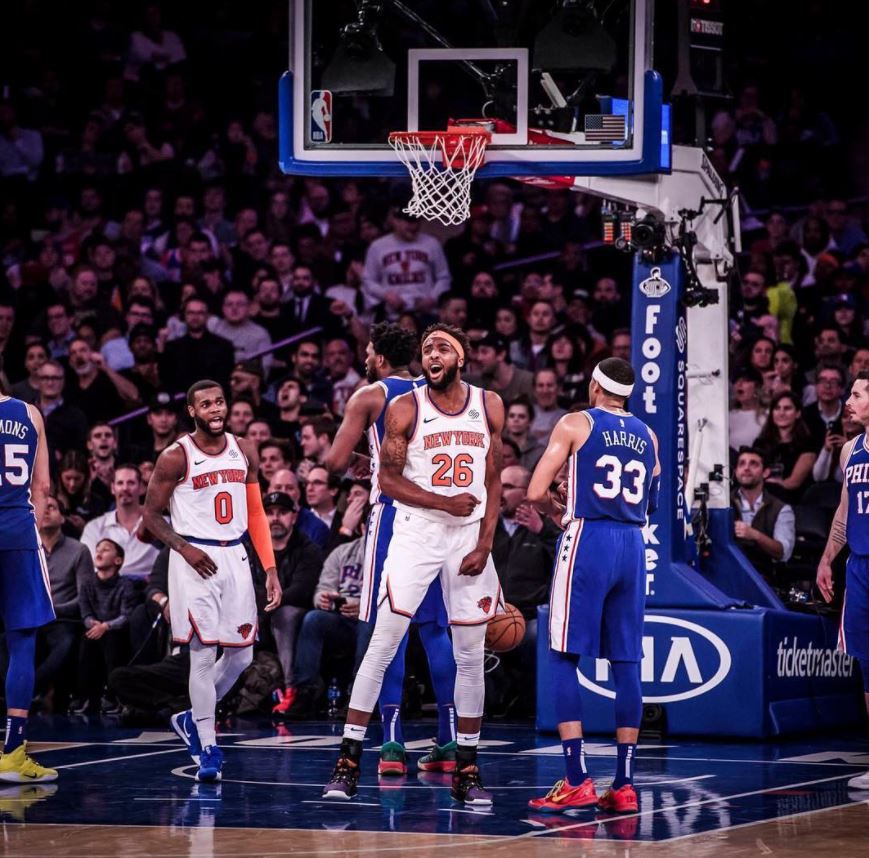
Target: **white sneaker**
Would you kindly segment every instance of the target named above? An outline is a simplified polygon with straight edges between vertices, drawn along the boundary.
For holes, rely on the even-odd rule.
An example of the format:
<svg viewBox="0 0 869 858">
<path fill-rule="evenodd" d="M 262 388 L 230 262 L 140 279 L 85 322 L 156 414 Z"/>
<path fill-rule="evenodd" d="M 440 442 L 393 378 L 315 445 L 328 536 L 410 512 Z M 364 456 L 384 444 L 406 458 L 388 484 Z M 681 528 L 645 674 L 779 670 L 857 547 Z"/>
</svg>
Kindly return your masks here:
<svg viewBox="0 0 869 858">
<path fill-rule="evenodd" d="M 859 776 L 853 778 L 848 781 L 848 786 L 850 789 L 865 790 L 869 790 L 869 771 Z"/>
</svg>

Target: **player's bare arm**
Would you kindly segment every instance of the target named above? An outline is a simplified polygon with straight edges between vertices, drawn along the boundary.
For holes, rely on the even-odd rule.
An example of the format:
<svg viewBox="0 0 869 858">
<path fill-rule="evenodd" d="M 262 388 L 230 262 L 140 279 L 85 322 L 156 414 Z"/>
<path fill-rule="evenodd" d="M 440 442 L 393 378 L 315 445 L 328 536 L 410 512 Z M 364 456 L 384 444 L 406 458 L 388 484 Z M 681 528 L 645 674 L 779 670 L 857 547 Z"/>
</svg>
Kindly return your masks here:
<svg viewBox="0 0 869 858">
<path fill-rule="evenodd" d="M 385 435 L 381 450 L 379 477 L 380 486 L 384 493 L 402 503 L 423 508 L 439 510 L 458 517 L 468 517 L 479 503 L 479 499 L 466 492 L 450 497 L 440 495 L 422 488 L 406 478 L 403 473 L 406 462 L 408 442 L 416 422 L 416 405 L 411 392 L 398 397 L 390 403 L 385 419 Z"/>
<path fill-rule="evenodd" d="M 494 392 L 488 391 L 484 394 L 490 432 L 490 446 L 487 453 L 485 482 L 487 497 L 485 512 L 480 524 L 480 531 L 476 548 L 463 559 L 458 574 L 474 576 L 481 574 L 491 553 L 501 504 L 501 472 L 503 468 L 502 445 L 502 434 L 504 426 L 504 406 L 500 396 Z"/>
<path fill-rule="evenodd" d="M 346 404 L 343 419 L 324 463 L 325 467 L 331 472 L 342 472 L 346 470 L 354 456 L 355 449 L 365 432 L 378 417 L 385 401 L 385 395 L 382 387 L 377 384 L 370 384 L 355 391 Z"/>
<path fill-rule="evenodd" d="M 246 439 L 236 438 L 239 447 L 247 459 L 248 467 L 246 482 L 248 529 L 253 547 L 265 571 L 267 601 L 265 611 L 272 611 L 281 605 L 282 590 L 278 577 L 268 521 L 263 507 L 262 498 L 258 477 L 259 465 L 258 452 L 254 443 Z"/>
<path fill-rule="evenodd" d="M 837 508 L 832 522 L 828 540 L 818 566 L 816 582 L 822 596 L 826 602 L 830 602 L 834 596 L 832 563 L 845 545 L 847 541 L 846 533 L 848 510 L 847 476 L 843 481 L 839 504 Z M 843 472 L 850 457 L 855 444 L 862 439 L 862 435 L 844 444 L 840 454 L 840 466 Z"/>
<path fill-rule="evenodd" d="M 186 470 L 186 460 L 182 449 L 176 444 L 169 447 L 159 457 L 147 489 L 143 518 L 143 525 L 146 532 L 180 554 L 185 560 L 204 579 L 217 573 L 217 566 L 208 554 L 185 540 L 182 536 L 176 533 L 165 519 L 163 513 L 167 508 L 174 488 L 184 477 Z"/>
<path fill-rule="evenodd" d="M 41 414 L 35 406 L 28 404 L 27 409 L 30 418 L 37 432 L 38 438 L 31 482 L 31 501 L 33 505 L 36 521 L 41 522 L 46 503 L 50 490 L 49 455 L 45 434 L 44 422 Z"/>
<path fill-rule="evenodd" d="M 591 425 L 587 416 L 582 412 L 564 415 L 553 429 L 546 450 L 536 466 L 527 490 L 527 500 L 536 506 L 540 511 L 548 514 L 561 506 L 552 496 L 551 486 L 559 472 L 570 455 L 581 447 L 589 437 Z"/>
</svg>

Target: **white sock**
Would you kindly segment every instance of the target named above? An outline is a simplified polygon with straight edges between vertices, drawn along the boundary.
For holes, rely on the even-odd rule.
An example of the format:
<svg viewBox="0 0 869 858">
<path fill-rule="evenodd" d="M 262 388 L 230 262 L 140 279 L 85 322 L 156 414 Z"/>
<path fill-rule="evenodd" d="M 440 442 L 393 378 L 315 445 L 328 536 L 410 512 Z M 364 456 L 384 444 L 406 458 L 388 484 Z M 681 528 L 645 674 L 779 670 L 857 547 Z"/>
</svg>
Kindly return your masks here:
<svg viewBox="0 0 869 858">
<path fill-rule="evenodd" d="M 458 746 L 473 747 L 477 747 L 480 739 L 480 731 L 473 733 L 466 733 L 458 732 L 457 734 L 456 741 Z"/>
<path fill-rule="evenodd" d="M 216 646 L 201 644 L 195 634 L 190 644 L 189 694 L 191 701 L 192 716 L 203 748 L 216 745 L 215 726 L 215 709 L 216 705 L 215 674 Z"/>
<path fill-rule="evenodd" d="M 362 742 L 365 738 L 367 727 L 361 725 L 345 724 L 343 732 L 343 738 Z"/>
</svg>

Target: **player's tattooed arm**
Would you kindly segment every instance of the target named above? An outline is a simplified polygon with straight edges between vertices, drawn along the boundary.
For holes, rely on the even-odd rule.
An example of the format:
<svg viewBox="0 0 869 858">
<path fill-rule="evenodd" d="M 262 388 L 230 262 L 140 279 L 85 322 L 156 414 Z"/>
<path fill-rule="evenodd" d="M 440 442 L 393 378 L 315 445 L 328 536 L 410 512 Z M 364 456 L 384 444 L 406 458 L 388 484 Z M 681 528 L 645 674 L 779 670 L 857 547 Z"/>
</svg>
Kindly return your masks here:
<svg viewBox="0 0 869 858">
<path fill-rule="evenodd" d="M 442 496 L 418 486 L 405 477 L 403 473 L 406 462 L 408 445 L 415 431 L 418 417 L 416 402 L 413 393 L 407 393 L 390 402 L 385 419 L 385 436 L 381 447 L 378 480 L 383 493 L 402 503 L 422 508 L 442 510 L 455 515 L 469 515 L 479 501 L 472 503 L 472 495 L 465 493 L 458 497 L 469 499 L 461 508 L 467 507 L 467 511 L 453 512 L 453 507 L 458 507 L 461 502 L 453 498 Z"/>
<path fill-rule="evenodd" d="M 144 509 L 141 538 L 146 539 L 150 537 L 158 540 L 183 556 L 187 563 L 194 568 L 201 577 L 208 577 L 217 572 L 217 567 L 213 560 L 202 550 L 192 545 L 174 531 L 164 517 L 164 512 L 168 507 L 170 498 L 177 484 L 185 477 L 187 466 L 186 457 L 181 447 L 176 444 L 166 449 L 158 459 L 147 490 Z"/>
<path fill-rule="evenodd" d="M 840 498 L 840 502 L 835 513 L 828 540 L 818 566 L 816 581 L 818 588 L 826 602 L 831 602 L 834 593 L 833 584 L 832 563 L 847 542 L 848 491 L 847 474 L 844 479 Z M 857 438 L 843 445 L 840 457 L 840 463 L 843 473 Z"/>
</svg>

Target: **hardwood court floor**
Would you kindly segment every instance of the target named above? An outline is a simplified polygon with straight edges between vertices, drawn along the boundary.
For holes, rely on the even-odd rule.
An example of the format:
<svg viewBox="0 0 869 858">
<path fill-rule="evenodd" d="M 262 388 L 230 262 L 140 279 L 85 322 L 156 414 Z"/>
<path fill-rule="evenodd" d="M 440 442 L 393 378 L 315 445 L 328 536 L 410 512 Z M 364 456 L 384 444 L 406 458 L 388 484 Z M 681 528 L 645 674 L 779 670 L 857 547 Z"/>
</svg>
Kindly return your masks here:
<svg viewBox="0 0 869 858">
<path fill-rule="evenodd" d="M 778 743 L 707 743 L 674 739 L 642 747 L 637 768 L 638 813 L 619 817 L 587 809 L 554 818 L 527 812 L 526 800 L 547 790 L 561 773 L 560 747 L 554 737 L 538 736 L 527 726 L 486 728 L 482 762 L 486 784 L 495 792 L 495 808 L 485 813 L 453 805 L 443 776 L 417 775 L 412 762 L 427 745 L 431 724 L 410 725 L 411 773 L 405 778 L 377 783 L 375 744 L 366 754 L 359 796 L 351 803 L 321 801 L 318 790 L 330 771 L 339 739 L 335 725 L 305 724 L 277 730 L 266 724 L 238 723 L 220 737 L 226 753 L 225 779 L 218 787 L 195 784 L 193 766 L 172 733 L 58 719 L 37 725 L 32 752 L 61 771 L 57 784 L 0 787 L 0 856 L 197 856 L 265 856 L 398 855 L 497 858 L 556 858 L 560 856 L 746 856 L 853 858 L 869 856 L 869 792 L 848 791 L 847 779 L 869 767 L 869 742 L 864 737 L 810 738 Z M 605 786 L 613 768 L 614 746 L 602 740 L 592 740 L 588 765 L 599 787 Z"/>
</svg>

